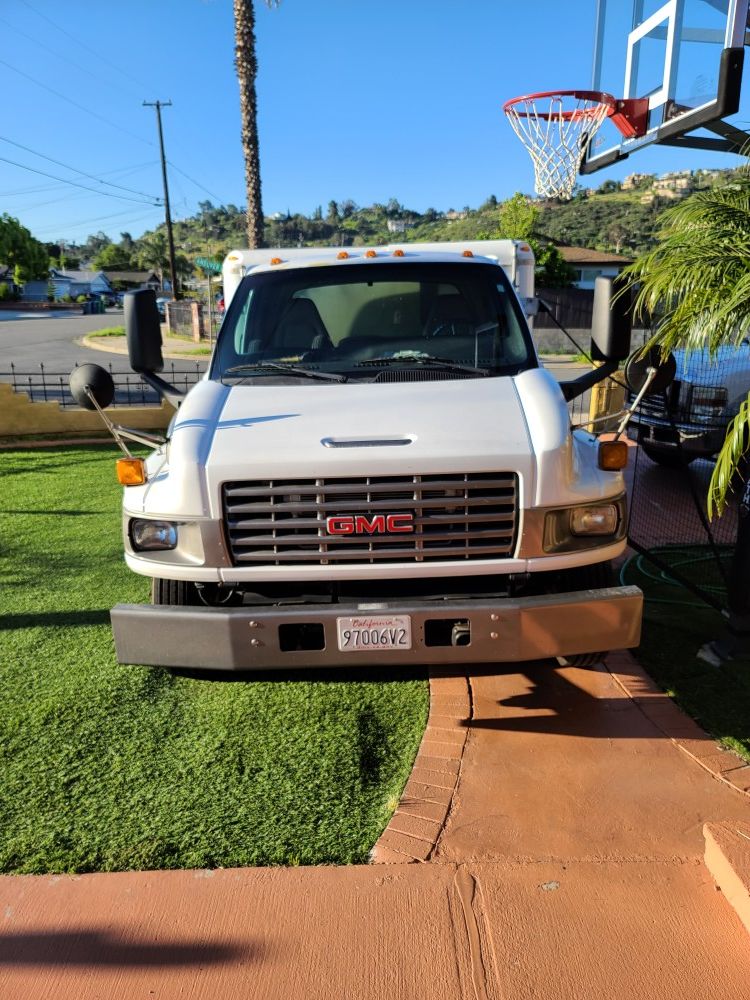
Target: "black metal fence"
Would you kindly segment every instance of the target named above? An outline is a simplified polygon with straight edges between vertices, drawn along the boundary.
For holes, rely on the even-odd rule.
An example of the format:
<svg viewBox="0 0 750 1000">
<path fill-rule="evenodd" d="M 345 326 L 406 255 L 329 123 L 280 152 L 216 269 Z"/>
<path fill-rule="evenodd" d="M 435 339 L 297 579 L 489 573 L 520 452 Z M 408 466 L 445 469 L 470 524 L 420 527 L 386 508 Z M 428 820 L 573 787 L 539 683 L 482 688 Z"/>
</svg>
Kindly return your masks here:
<svg viewBox="0 0 750 1000">
<path fill-rule="evenodd" d="M 724 605 L 730 564 L 737 538 L 738 520 L 737 506 L 747 473 L 747 466 L 735 477 L 723 516 L 708 520 L 707 497 L 717 451 L 721 448 L 728 425 L 750 389 L 750 346 L 746 342 L 735 348 L 722 348 L 713 359 L 706 352 L 676 353 L 676 377 L 665 391 L 645 398 L 630 424 L 629 435 L 640 442 L 632 474 L 629 537 L 633 548 L 654 563 L 664 579 L 678 581 L 713 606 Z"/>
<path fill-rule="evenodd" d="M 11 363 L 8 370 L 0 371 L 0 382 L 10 383 L 16 392 L 25 393 L 32 402 L 56 402 L 65 408 L 78 408 L 69 387 L 69 373 L 49 372 L 41 362 L 36 371 L 21 370 Z M 149 386 L 137 375 L 130 371 L 114 371 L 110 362 L 108 368 L 115 385 L 114 406 L 159 406 L 160 398 L 154 389 Z M 177 366 L 173 363 L 161 373 L 162 377 L 180 390 L 187 391 L 202 377 L 204 368 L 198 363 L 192 365 L 188 362 Z"/>
</svg>

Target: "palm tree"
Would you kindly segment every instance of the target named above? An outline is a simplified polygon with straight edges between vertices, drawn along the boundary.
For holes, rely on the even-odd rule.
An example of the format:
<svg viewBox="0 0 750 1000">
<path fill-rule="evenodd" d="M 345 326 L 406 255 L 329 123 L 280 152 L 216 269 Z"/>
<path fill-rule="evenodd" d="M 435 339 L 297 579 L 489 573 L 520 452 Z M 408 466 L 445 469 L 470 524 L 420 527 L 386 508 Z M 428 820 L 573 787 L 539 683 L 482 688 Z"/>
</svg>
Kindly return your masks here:
<svg viewBox="0 0 750 1000">
<path fill-rule="evenodd" d="M 721 345 L 739 345 L 750 329 L 750 173 L 744 170 L 730 181 L 705 192 L 698 192 L 661 215 L 657 246 L 623 271 L 629 285 L 637 288 L 634 312 L 659 316 L 656 332 L 647 346 L 659 346 L 664 353 L 679 348 L 694 350 L 706 348 L 714 354 Z M 750 397 L 749 393 L 730 425 L 713 473 L 708 496 L 709 515 L 722 512 L 731 481 L 750 445 Z"/>
<path fill-rule="evenodd" d="M 261 194 L 259 147 L 257 125 L 257 103 L 255 83 L 257 71 L 257 60 L 255 48 L 255 14 L 252 0 L 234 0 L 235 42 L 235 63 L 240 93 L 241 131 L 245 168 L 247 201 L 246 226 L 249 248 L 262 247 L 264 231 Z M 268 7 L 279 6 L 280 0 L 265 0 Z"/>
</svg>

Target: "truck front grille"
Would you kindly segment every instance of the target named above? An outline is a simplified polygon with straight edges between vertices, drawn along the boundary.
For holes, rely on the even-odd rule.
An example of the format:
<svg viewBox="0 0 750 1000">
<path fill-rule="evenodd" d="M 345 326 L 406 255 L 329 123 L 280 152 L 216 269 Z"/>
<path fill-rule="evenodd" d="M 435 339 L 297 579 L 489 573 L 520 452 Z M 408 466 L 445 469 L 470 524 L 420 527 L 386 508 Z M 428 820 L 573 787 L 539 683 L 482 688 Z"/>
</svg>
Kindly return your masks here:
<svg viewBox="0 0 750 1000">
<path fill-rule="evenodd" d="M 511 472 L 414 476 L 367 477 L 347 479 L 304 479 L 238 482 L 223 485 L 224 524 L 233 565 L 305 565 L 366 564 L 390 562 L 455 561 L 510 558 L 515 546 L 517 519 L 517 476 Z M 375 522 L 381 514 L 412 514 L 413 533 L 330 535 L 326 529 L 326 518 L 362 515 Z"/>
</svg>

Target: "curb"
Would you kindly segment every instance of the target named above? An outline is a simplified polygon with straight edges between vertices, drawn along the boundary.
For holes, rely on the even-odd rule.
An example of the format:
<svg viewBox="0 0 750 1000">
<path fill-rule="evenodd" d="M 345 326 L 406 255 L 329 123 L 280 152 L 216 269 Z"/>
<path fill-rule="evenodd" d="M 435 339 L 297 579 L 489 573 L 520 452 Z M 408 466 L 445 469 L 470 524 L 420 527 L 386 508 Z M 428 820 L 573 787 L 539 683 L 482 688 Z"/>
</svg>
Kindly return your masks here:
<svg viewBox="0 0 750 1000">
<path fill-rule="evenodd" d="M 611 654 L 606 665 L 614 680 L 627 696 L 632 699 L 643 713 L 673 744 L 716 779 L 750 799 L 750 764 L 730 751 L 724 749 L 695 722 L 686 715 L 682 711 L 668 695 L 658 687 L 629 651 L 618 651 Z"/>
<path fill-rule="evenodd" d="M 719 888 L 742 922 L 748 932 L 750 932 L 750 823 L 727 822 L 705 824 L 703 829 L 705 840 L 705 864 Z"/>
<path fill-rule="evenodd" d="M 128 351 L 126 347 L 125 348 L 113 345 L 105 345 L 97 341 L 104 340 L 109 338 L 91 338 L 88 334 L 75 339 L 75 343 L 83 347 L 104 353 L 108 353 L 126 357 L 128 356 Z M 163 357 L 166 359 L 198 361 L 202 360 L 209 361 L 210 355 L 206 354 L 199 354 L 188 352 L 176 353 L 163 351 Z"/>
<path fill-rule="evenodd" d="M 401 864 L 429 861 L 450 813 L 460 774 L 461 763 L 468 734 L 466 723 L 471 717 L 471 700 L 468 676 L 448 676 L 438 671 L 430 671 L 430 704 L 427 725 L 409 777 L 396 810 L 386 828 L 371 851 L 370 860 L 372 864 Z"/>
</svg>

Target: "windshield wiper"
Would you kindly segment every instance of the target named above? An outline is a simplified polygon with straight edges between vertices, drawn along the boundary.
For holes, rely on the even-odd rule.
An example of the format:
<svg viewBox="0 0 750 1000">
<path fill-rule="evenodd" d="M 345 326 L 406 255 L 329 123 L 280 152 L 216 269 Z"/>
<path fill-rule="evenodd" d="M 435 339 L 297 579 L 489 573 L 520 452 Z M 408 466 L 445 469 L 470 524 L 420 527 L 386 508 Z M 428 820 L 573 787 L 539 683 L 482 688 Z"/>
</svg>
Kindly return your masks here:
<svg viewBox="0 0 750 1000">
<path fill-rule="evenodd" d="M 464 372 L 482 376 L 490 375 L 490 369 L 466 365 L 444 358 L 431 355 L 401 353 L 397 356 L 391 356 L 368 359 L 357 363 L 355 367 L 398 364 L 417 364 L 437 367 L 458 372 Z"/>
<path fill-rule="evenodd" d="M 334 373 L 329 373 L 311 369 L 297 365 L 272 362 L 259 362 L 257 363 L 250 363 L 233 366 L 224 371 L 221 376 L 248 372 L 277 371 L 294 376 L 337 382 L 344 382 L 348 381 L 346 376 Z"/>
</svg>

